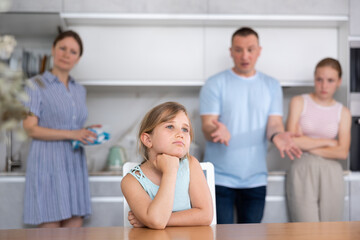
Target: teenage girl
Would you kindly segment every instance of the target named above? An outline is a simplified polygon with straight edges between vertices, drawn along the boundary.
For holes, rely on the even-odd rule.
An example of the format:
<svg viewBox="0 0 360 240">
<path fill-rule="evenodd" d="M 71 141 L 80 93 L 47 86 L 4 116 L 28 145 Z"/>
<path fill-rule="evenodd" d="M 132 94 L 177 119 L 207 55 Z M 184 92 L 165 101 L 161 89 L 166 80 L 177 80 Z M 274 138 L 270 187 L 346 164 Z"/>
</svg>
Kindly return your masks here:
<svg viewBox="0 0 360 240">
<path fill-rule="evenodd" d="M 343 217 L 344 195 L 344 185 L 343 170 L 340 164 L 337 160 L 346 160 L 347 158 L 350 145 L 351 115 L 349 110 L 334 99 L 334 94 L 341 84 L 342 80 L 341 78 L 342 72 L 340 64 L 337 60 L 330 58 L 325 58 L 318 63 L 315 69 L 315 87 L 314 92 L 294 97 L 291 101 L 287 123 L 287 127 L 288 131 L 299 134 L 294 140 L 297 145 L 304 153 L 301 158 L 295 159 L 287 176 L 287 196 L 291 220 L 305 222 L 332 221 L 341 221 Z"/>
</svg>

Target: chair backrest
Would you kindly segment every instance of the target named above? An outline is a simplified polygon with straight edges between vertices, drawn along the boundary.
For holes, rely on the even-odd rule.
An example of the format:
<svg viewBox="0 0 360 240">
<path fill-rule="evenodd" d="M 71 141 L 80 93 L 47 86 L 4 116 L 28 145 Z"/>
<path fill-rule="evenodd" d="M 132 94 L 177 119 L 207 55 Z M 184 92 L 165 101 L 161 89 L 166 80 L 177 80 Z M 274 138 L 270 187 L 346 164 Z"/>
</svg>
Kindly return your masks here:
<svg viewBox="0 0 360 240">
<path fill-rule="evenodd" d="M 126 227 L 131 226 L 130 222 L 128 220 L 128 213 L 130 210 L 130 208 L 124 196 L 123 198 L 123 216 L 124 226 Z M 123 177 L 128 173 L 129 173 L 131 169 L 135 167 L 135 166 L 139 164 L 140 163 L 134 162 L 126 162 L 123 166 Z"/>
<path fill-rule="evenodd" d="M 215 187 L 214 167 L 212 163 L 208 162 L 201 162 L 200 164 L 205 175 L 210 191 L 212 199 L 213 205 L 213 219 L 211 223 L 211 225 L 215 224 L 217 223 L 216 208 Z M 128 213 L 130 210 L 129 206 L 124 196 L 123 206 L 124 222 L 124 226 L 131 226 L 131 225 L 128 220 Z M 123 176 L 124 176 L 134 167 L 140 163 L 132 162 L 126 162 L 123 166 Z"/>
</svg>

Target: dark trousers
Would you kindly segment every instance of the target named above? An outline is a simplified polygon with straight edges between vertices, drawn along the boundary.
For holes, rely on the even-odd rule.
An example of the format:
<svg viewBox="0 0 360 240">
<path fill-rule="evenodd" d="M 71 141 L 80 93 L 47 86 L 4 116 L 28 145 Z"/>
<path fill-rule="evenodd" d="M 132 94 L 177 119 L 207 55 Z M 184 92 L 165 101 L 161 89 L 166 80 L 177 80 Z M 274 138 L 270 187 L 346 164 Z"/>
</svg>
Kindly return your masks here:
<svg viewBox="0 0 360 240">
<path fill-rule="evenodd" d="M 237 218 L 237 223 L 260 223 L 262 219 L 264 210 L 266 193 L 266 186 L 244 189 L 234 189 L 216 185 L 216 197 L 217 219 L 217 224 L 230 224 L 234 223 L 234 206 L 236 206 Z"/>
</svg>

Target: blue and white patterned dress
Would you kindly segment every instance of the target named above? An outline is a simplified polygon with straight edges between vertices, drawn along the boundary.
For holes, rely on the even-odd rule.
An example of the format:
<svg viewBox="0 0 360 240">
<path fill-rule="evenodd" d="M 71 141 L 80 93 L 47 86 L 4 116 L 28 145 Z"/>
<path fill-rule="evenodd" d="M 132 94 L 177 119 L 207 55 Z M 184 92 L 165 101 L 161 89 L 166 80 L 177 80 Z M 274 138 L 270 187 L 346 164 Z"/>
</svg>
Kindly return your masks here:
<svg viewBox="0 0 360 240">
<path fill-rule="evenodd" d="M 24 205 L 24 223 L 29 224 L 38 224 L 49 222 L 59 221 L 70 218 L 73 216 L 81 216 L 88 217 L 91 213 L 91 209 L 87 167 L 85 153 L 82 148 L 73 151 L 70 140 L 54 141 L 46 141 L 33 139 L 27 161 L 25 198 Z M 81 129 L 85 123 L 87 118 L 86 97 L 86 91 L 84 87 L 78 84 L 70 77 L 67 90 L 65 85 L 55 76 L 51 72 L 46 72 L 41 76 L 36 77 L 41 80 L 42 84 L 35 77 L 29 80 L 33 83 L 34 88 L 26 88 L 31 101 L 25 103 L 29 110 L 38 117 L 38 125 L 42 127 L 54 129 L 70 130 Z"/>
</svg>

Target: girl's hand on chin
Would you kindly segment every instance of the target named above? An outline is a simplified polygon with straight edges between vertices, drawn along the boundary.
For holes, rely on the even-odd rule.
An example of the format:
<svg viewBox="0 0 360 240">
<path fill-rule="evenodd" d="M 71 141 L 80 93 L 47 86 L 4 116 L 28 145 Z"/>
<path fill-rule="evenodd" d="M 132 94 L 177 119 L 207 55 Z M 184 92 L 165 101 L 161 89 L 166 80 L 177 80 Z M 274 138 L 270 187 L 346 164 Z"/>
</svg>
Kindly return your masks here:
<svg viewBox="0 0 360 240">
<path fill-rule="evenodd" d="M 179 167 L 179 158 L 177 157 L 165 154 L 158 154 L 156 160 L 153 162 L 156 169 L 163 173 L 168 172 L 175 171 L 176 173 Z"/>
</svg>

